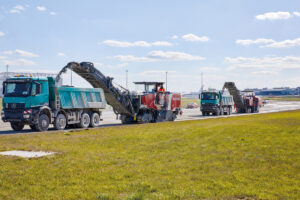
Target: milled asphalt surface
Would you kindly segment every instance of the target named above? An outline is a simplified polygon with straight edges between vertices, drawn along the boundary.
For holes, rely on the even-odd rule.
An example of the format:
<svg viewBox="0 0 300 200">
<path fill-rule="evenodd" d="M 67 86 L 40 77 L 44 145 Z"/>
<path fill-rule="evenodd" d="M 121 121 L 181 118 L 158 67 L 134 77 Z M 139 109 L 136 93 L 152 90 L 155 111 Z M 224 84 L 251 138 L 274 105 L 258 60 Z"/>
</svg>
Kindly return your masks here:
<svg viewBox="0 0 300 200">
<path fill-rule="evenodd" d="M 260 109 L 260 113 L 253 113 L 256 114 L 267 113 L 278 112 L 283 111 L 296 110 L 300 109 L 300 101 L 270 101 L 262 107 Z M 233 113 L 232 115 L 228 116 L 227 115 L 223 116 L 207 116 L 203 117 L 201 112 L 199 108 L 195 109 L 183 109 L 183 114 L 176 119 L 176 121 L 198 120 L 203 119 L 214 118 L 227 117 L 231 117 L 245 115 L 253 115 L 252 113 L 250 114 L 241 114 Z M 116 115 L 114 114 L 112 110 L 107 110 L 103 111 L 102 116 L 103 121 L 102 121 L 100 126 L 98 127 L 117 126 L 122 125 L 120 120 L 116 119 Z M 38 133 L 33 131 L 32 131 L 29 126 L 25 126 L 23 130 L 19 132 L 13 131 L 10 126 L 10 123 L 4 123 L 1 119 L 0 121 L 0 135 L 9 134 L 34 133 Z M 51 126 L 49 130 L 55 131 Z"/>
</svg>

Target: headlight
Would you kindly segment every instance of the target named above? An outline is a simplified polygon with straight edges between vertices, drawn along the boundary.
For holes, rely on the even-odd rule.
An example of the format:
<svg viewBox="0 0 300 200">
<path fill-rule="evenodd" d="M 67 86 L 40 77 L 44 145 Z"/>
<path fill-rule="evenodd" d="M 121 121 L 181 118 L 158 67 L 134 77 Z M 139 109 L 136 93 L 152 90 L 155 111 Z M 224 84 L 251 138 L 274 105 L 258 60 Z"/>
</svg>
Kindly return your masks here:
<svg viewBox="0 0 300 200">
<path fill-rule="evenodd" d="M 30 116 L 29 114 L 25 114 L 27 115 L 23 115 L 23 118 L 27 119 L 31 117 Z"/>
</svg>

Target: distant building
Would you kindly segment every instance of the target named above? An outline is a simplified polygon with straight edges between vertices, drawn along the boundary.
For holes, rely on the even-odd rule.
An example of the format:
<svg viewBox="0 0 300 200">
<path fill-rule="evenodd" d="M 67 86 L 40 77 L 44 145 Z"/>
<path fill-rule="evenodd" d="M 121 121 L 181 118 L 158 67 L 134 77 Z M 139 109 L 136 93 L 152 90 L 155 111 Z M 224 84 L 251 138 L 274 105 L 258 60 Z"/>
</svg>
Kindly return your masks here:
<svg viewBox="0 0 300 200">
<path fill-rule="evenodd" d="M 3 95 L 3 83 L 7 78 L 14 77 L 18 75 L 22 75 L 30 77 L 28 76 L 32 75 L 34 77 L 51 77 L 55 78 L 57 74 L 50 73 L 46 73 L 32 72 L 33 73 L 25 72 L 0 72 L 0 97 L 4 96 Z M 62 85 L 62 78 L 59 83 L 58 84 L 58 85 Z"/>
<path fill-rule="evenodd" d="M 299 95 L 300 93 L 300 87 L 294 88 L 284 87 L 280 87 L 282 88 L 277 88 L 267 89 L 269 88 L 258 89 L 256 88 L 252 90 L 258 95 L 267 96 L 275 96 L 292 95 Z"/>
</svg>

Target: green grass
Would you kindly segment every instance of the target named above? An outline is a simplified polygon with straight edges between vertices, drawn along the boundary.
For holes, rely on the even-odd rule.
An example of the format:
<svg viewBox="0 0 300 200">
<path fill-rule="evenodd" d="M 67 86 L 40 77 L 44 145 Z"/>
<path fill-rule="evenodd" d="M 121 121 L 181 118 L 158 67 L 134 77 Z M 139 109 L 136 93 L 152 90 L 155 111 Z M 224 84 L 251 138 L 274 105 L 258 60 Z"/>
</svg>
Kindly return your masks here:
<svg viewBox="0 0 300 200">
<path fill-rule="evenodd" d="M 192 121 L 111 127 L 69 132 L 51 132 L 35 134 L 0 135 L 0 150 L 33 150 L 56 151 L 57 155 L 36 159 L 28 159 L 0 156 L 0 199 L 96 199 L 100 200 L 117 199 L 129 199 L 133 200 L 150 199 L 299 199 L 300 195 L 300 111 L 278 113 Z"/>
<path fill-rule="evenodd" d="M 199 107 L 200 105 L 200 99 L 194 99 L 186 98 L 182 98 L 181 101 L 181 106 L 182 108 L 186 108 L 187 104 L 190 103 L 197 103 Z"/>
<path fill-rule="evenodd" d="M 300 96 L 274 96 L 270 97 L 270 96 L 268 97 L 263 97 L 264 100 L 268 100 L 281 101 L 300 101 Z"/>
</svg>

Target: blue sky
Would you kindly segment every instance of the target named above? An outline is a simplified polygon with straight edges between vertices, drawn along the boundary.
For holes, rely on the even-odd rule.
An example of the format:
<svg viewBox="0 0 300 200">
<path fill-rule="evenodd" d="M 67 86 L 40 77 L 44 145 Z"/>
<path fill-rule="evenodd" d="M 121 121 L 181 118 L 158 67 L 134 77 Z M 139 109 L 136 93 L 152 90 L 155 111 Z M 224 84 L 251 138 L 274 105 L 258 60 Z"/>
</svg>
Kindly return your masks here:
<svg viewBox="0 0 300 200">
<path fill-rule="evenodd" d="M 91 0 L 83 1 L 75 0 L 55 1 L 38 0 L 34 1 L 1 0 L 0 9 L 0 71 L 5 71 L 5 65 L 9 63 L 10 71 L 24 71 L 57 72 L 70 61 L 92 61 L 106 75 L 115 76 L 115 82 L 125 86 L 125 70 L 129 71 L 129 82 L 147 80 L 165 81 L 165 71 L 168 71 L 168 89 L 181 92 L 198 91 L 201 83 L 201 72 L 204 72 L 204 83 L 206 87 L 221 88 L 225 81 L 235 81 L 239 88 L 260 87 L 300 86 L 300 2 L 291 0 L 287 1 L 246 1 L 242 0 L 212 1 L 191 0 L 187 1 L 155 1 L 101 1 Z M 88 87 L 86 82 L 75 76 L 73 81 L 76 86 Z M 68 84 L 70 79 L 67 73 L 64 83 Z M 130 88 L 135 89 L 131 83 Z"/>
</svg>

